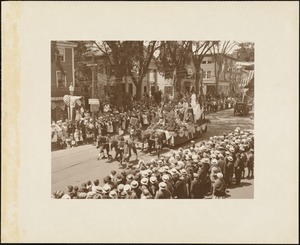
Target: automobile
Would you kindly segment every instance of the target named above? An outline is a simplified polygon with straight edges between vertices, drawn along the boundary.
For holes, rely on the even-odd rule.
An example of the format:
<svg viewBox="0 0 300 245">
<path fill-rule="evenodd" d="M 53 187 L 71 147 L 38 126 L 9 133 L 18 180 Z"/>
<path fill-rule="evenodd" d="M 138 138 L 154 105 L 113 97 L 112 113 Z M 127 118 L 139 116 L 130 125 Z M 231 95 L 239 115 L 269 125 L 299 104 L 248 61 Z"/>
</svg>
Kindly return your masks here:
<svg viewBox="0 0 300 245">
<path fill-rule="evenodd" d="M 234 115 L 238 114 L 237 113 L 244 116 L 249 114 L 250 107 L 248 103 L 242 102 L 237 102 L 234 107 Z"/>
</svg>

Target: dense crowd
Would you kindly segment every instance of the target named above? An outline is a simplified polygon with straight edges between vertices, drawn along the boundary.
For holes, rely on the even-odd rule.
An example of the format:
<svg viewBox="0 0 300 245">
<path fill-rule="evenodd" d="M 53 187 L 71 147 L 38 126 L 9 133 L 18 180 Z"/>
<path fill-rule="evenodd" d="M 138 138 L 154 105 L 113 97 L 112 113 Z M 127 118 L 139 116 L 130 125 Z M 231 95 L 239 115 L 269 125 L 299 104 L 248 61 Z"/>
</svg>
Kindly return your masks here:
<svg viewBox="0 0 300 245">
<path fill-rule="evenodd" d="M 52 198 L 59 199 L 189 199 L 202 199 L 208 196 L 217 199 L 226 197 L 226 189 L 234 185 L 240 185 L 242 178 L 253 178 L 254 158 L 254 133 L 250 130 L 243 130 L 237 127 L 234 131 L 223 135 L 211 137 L 209 141 L 204 141 L 196 144 L 191 140 L 189 148 L 181 148 L 166 155 L 149 161 L 140 160 L 136 165 L 128 165 L 128 168 L 118 173 L 114 170 L 102 180 L 87 181 L 78 186 L 69 185 L 66 192 L 60 190 L 56 191 L 52 194 Z M 248 174 L 245 177 L 246 169 Z"/>
</svg>

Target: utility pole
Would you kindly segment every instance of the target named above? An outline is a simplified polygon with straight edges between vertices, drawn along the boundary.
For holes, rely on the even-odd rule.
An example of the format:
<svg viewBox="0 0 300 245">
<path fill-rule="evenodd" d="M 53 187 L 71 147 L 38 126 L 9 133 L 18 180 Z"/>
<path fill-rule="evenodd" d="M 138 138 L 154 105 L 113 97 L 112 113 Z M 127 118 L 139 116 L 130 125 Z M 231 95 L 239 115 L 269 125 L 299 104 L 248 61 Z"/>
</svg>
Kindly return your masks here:
<svg viewBox="0 0 300 245">
<path fill-rule="evenodd" d="M 87 64 L 88 67 L 91 67 L 92 71 L 92 99 L 96 98 L 95 97 L 95 69 L 97 65 L 97 64 L 94 63 L 94 57 L 93 55 L 92 64 Z M 96 129 L 95 114 L 95 109 L 94 105 L 91 105 L 93 121 L 94 129 L 94 140 L 96 140 L 95 133 L 96 133 Z"/>
</svg>

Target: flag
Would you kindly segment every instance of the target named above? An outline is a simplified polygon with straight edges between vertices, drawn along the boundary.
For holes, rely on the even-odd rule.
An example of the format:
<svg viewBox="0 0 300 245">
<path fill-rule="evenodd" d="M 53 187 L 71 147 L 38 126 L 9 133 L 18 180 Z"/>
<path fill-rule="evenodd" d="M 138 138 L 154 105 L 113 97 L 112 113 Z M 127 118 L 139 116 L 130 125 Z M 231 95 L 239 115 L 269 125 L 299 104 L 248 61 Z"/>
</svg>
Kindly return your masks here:
<svg viewBox="0 0 300 245">
<path fill-rule="evenodd" d="M 81 96 L 70 96 L 70 107 L 75 107 L 75 102 L 81 98 Z"/>
<path fill-rule="evenodd" d="M 72 96 L 68 95 L 65 95 L 63 98 L 64 103 L 68 106 L 70 106 L 70 97 Z"/>
</svg>

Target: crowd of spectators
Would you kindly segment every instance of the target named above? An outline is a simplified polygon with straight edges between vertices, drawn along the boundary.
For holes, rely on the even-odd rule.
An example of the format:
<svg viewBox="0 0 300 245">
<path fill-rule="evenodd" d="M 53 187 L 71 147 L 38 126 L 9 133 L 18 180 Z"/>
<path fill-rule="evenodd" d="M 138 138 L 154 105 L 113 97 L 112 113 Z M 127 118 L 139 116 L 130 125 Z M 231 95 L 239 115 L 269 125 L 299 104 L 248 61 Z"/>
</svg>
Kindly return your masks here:
<svg viewBox="0 0 300 245">
<path fill-rule="evenodd" d="M 59 199 L 202 199 L 210 196 L 214 199 L 221 199 L 226 198 L 227 192 L 225 191 L 233 185 L 239 186 L 244 178 L 253 178 L 254 160 L 254 131 L 237 128 L 233 131 L 219 136 L 210 137 L 209 141 L 204 141 L 197 143 L 191 141 L 189 146 L 185 148 L 180 148 L 158 158 L 147 161 L 141 160 L 135 165 L 129 165 L 129 168 L 124 170 L 114 170 L 103 179 L 88 180 L 79 186 L 73 185 L 69 185 L 66 190 L 58 190 L 52 193 L 52 198 Z"/>
</svg>

